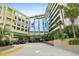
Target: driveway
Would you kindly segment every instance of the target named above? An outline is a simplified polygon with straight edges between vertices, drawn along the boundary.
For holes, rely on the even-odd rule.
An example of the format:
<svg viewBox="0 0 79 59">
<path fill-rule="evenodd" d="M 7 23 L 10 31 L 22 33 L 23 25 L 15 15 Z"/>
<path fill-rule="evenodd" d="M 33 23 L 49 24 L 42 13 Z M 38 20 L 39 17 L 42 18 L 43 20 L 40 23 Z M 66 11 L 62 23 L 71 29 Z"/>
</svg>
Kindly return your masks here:
<svg viewBox="0 0 79 59">
<path fill-rule="evenodd" d="M 27 43 L 22 49 L 14 54 L 11 54 L 11 56 L 76 56 L 79 55 L 72 52 L 62 49 L 52 46 L 49 45 L 44 43 Z"/>
</svg>

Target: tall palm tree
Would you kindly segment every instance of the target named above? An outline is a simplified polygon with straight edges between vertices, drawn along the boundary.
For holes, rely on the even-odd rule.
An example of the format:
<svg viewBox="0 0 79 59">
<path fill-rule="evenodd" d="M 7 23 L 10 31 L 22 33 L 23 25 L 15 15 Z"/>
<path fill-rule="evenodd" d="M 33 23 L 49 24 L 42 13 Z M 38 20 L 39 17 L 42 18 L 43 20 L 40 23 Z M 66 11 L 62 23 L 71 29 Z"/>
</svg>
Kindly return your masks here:
<svg viewBox="0 0 79 59">
<path fill-rule="evenodd" d="M 64 13 L 65 17 L 69 18 L 70 22 L 71 20 L 72 25 L 72 29 L 74 38 L 76 38 L 75 30 L 74 26 L 74 22 L 75 20 L 79 15 L 79 4 L 77 3 L 68 3 L 67 6 L 64 7 Z"/>
</svg>

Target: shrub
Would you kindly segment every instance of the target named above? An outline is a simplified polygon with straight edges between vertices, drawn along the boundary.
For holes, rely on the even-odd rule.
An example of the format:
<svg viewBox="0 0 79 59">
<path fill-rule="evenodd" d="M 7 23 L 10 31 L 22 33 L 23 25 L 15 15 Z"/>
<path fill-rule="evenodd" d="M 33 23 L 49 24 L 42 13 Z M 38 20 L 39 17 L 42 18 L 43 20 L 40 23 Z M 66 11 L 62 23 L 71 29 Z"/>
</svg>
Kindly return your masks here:
<svg viewBox="0 0 79 59">
<path fill-rule="evenodd" d="M 67 26 L 63 29 L 63 30 L 65 34 L 68 34 L 66 35 L 70 38 L 73 38 L 73 33 L 72 29 L 71 31 L 72 27 L 71 25 Z M 74 28 L 75 26 L 75 32 L 77 37 L 79 37 L 79 30 L 78 26 L 75 25 Z"/>
<path fill-rule="evenodd" d="M 5 46 L 10 45 L 12 45 L 11 41 L 9 39 L 5 39 L 7 40 L 4 40 L 4 44 Z"/>
<path fill-rule="evenodd" d="M 4 44 L 4 43 L 1 39 L 0 41 L 0 46 L 3 46 Z"/>
<path fill-rule="evenodd" d="M 14 36 L 18 38 L 20 39 L 18 40 L 22 40 L 27 41 L 30 39 L 30 36 L 28 35 L 17 33 L 15 33 Z"/>
<path fill-rule="evenodd" d="M 3 46 L 12 45 L 12 40 L 11 42 L 9 37 L 5 37 L 1 40 L 0 41 L 0 46 Z"/>
<path fill-rule="evenodd" d="M 79 40 L 77 39 L 73 40 L 71 40 L 69 41 L 69 45 L 79 45 Z"/>
</svg>

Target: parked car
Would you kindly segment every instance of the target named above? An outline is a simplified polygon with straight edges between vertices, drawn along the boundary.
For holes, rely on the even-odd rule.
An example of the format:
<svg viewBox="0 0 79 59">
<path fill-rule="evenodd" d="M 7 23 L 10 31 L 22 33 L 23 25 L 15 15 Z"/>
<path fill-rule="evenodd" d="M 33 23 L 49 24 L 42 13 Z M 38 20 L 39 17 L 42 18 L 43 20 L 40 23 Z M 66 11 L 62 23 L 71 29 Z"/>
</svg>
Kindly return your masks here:
<svg viewBox="0 0 79 59">
<path fill-rule="evenodd" d="M 16 40 L 12 42 L 14 43 L 12 44 L 25 44 L 27 42 L 23 40 Z"/>
</svg>

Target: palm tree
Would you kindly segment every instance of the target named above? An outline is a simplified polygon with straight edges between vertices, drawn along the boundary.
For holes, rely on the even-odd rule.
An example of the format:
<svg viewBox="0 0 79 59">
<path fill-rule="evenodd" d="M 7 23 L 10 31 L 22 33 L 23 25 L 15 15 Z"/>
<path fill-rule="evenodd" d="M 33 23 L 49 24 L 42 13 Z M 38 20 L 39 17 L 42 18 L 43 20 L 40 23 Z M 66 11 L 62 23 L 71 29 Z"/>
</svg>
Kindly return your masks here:
<svg viewBox="0 0 79 59">
<path fill-rule="evenodd" d="M 5 25 L 3 30 L 0 26 L 0 41 L 2 41 L 6 39 L 7 37 L 9 39 L 11 35 L 11 33 L 9 29 L 7 28 L 6 27 Z"/>
<path fill-rule="evenodd" d="M 67 6 L 64 7 L 64 13 L 65 17 L 69 18 L 69 19 L 71 22 L 73 34 L 74 38 L 76 38 L 75 30 L 74 26 L 74 22 L 75 20 L 79 15 L 79 4 L 77 3 L 68 3 Z"/>
</svg>

